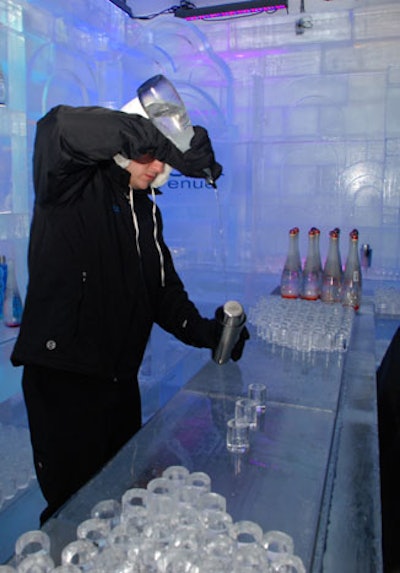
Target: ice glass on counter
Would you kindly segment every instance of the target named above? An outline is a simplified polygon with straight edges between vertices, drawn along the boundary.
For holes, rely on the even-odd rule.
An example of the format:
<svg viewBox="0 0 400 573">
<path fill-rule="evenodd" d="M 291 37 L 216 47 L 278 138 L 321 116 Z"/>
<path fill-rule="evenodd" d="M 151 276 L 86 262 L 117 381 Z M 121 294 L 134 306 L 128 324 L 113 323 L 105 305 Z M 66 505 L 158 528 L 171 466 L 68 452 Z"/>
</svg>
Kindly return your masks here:
<svg viewBox="0 0 400 573">
<path fill-rule="evenodd" d="M 266 342 L 289 348 L 296 351 L 305 352 L 345 352 L 349 345 L 354 317 L 354 309 L 340 304 L 325 304 L 320 301 L 309 301 L 298 299 L 289 300 L 273 295 L 262 297 L 249 309 L 248 321 L 256 327 L 257 335 Z"/>
<path fill-rule="evenodd" d="M 293 573 L 306 573 L 301 559 L 295 555 L 293 539 L 285 532 L 276 531 L 264 532 L 257 523 L 247 520 L 234 522 L 226 507 L 226 498 L 212 490 L 211 477 L 203 471 L 191 472 L 182 466 L 169 466 L 162 474 L 149 482 L 146 488 L 133 488 L 125 492 L 120 500 L 103 500 L 94 506 L 89 517 L 78 525 L 76 538 L 62 549 L 61 564 L 55 565 L 50 556 L 50 538 L 42 531 L 27 532 L 16 541 L 15 566 L 8 566 L 7 573 L 75 573 L 79 572 L 106 573 L 113 571 L 121 573 L 212 573 L 260 571 L 267 573 L 286 571 Z"/>
</svg>

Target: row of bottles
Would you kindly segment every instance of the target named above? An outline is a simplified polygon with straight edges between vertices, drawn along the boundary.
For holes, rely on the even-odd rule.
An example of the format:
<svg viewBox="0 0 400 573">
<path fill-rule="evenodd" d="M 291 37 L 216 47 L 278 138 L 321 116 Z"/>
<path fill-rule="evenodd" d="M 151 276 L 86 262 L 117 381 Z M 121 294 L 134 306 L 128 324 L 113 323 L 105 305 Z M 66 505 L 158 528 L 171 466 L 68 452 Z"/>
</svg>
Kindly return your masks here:
<svg viewBox="0 0 400 573">
<path fill-rule="evenodd" d="M 324 267 L 322 267 L 320 251 L 320 230 L 313 226 L 308 233 L 308 246 L 306 259 L 302 268 L 299 246 L 299 228 L 295 227 L 289 230 L 289 249 L 281 277 L 281 297 L 286 298 L 302 298 L 306 300 L 315 300 L 319 299 L 327 303 L 341 303 L 347 306 L 352 306 L 355 310 L 359 309 L 361 298 L 362 277 L 358 251 L 358 231 L 354 228 L 349 235 L 349 246 L 347 260 L 343 271 L 339 247 L 340 229 L 336 228 L 330 231 L 328 251 Z"/>
<path fill-rule="evenodd" d="M 21 324 L 23 306 L 17 283 L 13 259 L 9 259 L 8 262 L 4 255 L 0 255 L 0 319 L 2 319 L 5 325 L 9 327 L 15 327 Z"/>
</svg>

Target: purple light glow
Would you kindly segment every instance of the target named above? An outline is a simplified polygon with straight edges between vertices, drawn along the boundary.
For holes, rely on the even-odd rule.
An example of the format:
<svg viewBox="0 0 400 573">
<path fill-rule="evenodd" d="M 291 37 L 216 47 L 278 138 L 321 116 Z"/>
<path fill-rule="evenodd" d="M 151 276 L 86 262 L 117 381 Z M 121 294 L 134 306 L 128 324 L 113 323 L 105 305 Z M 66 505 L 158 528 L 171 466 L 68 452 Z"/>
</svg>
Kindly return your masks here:
<svg viewBox="0 0 400 573">
<path fill-rule="evenodd" d="M 251 15 L 265 12 L 269 13 L 282 9 L 288 10 L 288 0 L 257 0 L 245 0 L 232 3 L 213 6 L 209 6 L 198 8 L 178 8 L 173 15 L 187 20 L 208 19 L 212 19 L 224 17 L 226 18 L 244 15 Z"/>
<path fill-rule="evenodd" d="M 211 19 L 223 17 L 232 17 L 240 15 L 257 13 L 268 12 L 273 12 L 279 9 L 284 9 L 287 7 L 284 5 L 277 5 L 273 7 L 251 8 L 236 10 L 225 11 L 211 14 L 200 15 L 190 16 L 186 16 L 185 19 L 188 20 Z"/>
</svg>

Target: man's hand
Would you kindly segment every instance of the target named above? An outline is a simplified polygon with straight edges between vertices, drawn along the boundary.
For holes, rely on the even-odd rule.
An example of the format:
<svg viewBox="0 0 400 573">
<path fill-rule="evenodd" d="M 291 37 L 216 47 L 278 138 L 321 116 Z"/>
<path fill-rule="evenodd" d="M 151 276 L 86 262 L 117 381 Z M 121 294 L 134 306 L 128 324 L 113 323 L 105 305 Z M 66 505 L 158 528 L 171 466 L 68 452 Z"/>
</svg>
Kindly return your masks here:
<svg viewBox="0 0 400 573">
<path fill-rule="evenodd" d="M 247 340 L 249 340 L 250 336 L 249 332 L 246 326 L 244 326 L 241 331 L 238 339 L 236 343 L 232 349 L 230 357 L 234 362 L 238 361 L 241 357 L 243 353 L 244 347 Z M 218 346 L 218 344 L 223 331 L 222 320 L 223 315 L 224 311 L 222 305 L 216 309 L 215 313 L 216 341 L 214 351 Z"/>
<path fill-rule="evenodd" d="M 204 169 L 209 169 L 215 182 L 222 173 L 222 166 L 215 161 L 215 157 L 211 142 L 208 135 L 207 130 L 200 126 L 194 126 L 194 135 L 190 143 L 191 147 L 184 153 L 180 152 L 173 144 L 168 151 L 165 161 L 183 174 L 189 177 L 202 178 L 206 176 Z"/>
<path fill-rule="evenodd" d="M 241 358 L 244 349 L 245 343 L 250 337 L 249 331 L 248 330 L 246 326 L 244 326 L 240 334 L 239 339 L 236 344 L 233 348 L 231 354 L 231 359 L 236 362 L 237 361 Z"/>
</svg>

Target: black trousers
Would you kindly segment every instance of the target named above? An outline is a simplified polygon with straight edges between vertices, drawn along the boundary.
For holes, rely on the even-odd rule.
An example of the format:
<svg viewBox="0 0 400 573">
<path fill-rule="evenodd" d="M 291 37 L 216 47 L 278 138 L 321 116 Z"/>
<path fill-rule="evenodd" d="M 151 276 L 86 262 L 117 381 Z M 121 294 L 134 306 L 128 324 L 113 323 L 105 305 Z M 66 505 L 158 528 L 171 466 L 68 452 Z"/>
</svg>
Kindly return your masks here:
<svg viewBox="0 0 400 573">
<path fill-rule="evenodd" d="M 25 366 L 22 381 L 24 397 L 27 410 L 36 474 L 42 493 L 48 504 L 41 516 L 41 525 L 68 500 L 67 499 L 97 473 L 141 427 L 141 402 L 137 379 L 115 382 L 102 380 L 85 375 L 36 366 Z"/>
<path fill-rule="evenodd" d="M 384 573 L 400 572 L 399 536 L 400 532 L 400 496 L 399 492 L 400 484 L 400 328 L 398 328 L 377 371 L 378 416 L 380 459 L 381 501 L 382 513 L 382 544 L 384 568 Z"/>
</svg>

